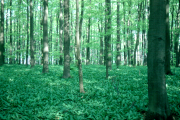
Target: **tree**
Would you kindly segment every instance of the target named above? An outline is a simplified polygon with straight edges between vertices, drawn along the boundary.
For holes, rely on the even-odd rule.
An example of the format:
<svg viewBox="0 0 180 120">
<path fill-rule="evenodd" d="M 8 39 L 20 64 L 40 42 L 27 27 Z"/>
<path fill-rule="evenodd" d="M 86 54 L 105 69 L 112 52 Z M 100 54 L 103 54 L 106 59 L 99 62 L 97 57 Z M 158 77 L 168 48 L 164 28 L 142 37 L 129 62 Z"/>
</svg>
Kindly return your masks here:
<svg viewBox="0 0 180 120">
<path fill-rule="evenodd" d="M 31 53 L 30 57 L 31 55 L 31 60 L 30 65 L 31 63 L 31 68 L 33 68 L 35 64 L 34 53 L 34 46 L 33 33 L 33 4 L 32 0 L 30 0 L 30 55 Z"/>
<path fill-rule="evenodd" d="M 28 65 L 28 56 L 29 42 L 29 7 L 28 3 L 29 5 L 29 0 L 27 0 L 27 40 L 26 53 L 26 65 Z"/>
<path fill-rule="evenodd" d="M 1 0 L 1 20 L 0 33 L 0 65 L 3 65 L 5 61 L 3 60 L 5 59 L 4 54 L 5 50 L 4 45 L 4 0 Z"/>
<path fill-rule="evenodd" d="M 83 79 L 82 66 L 80 54 L 80 44 L 81 42 L 79 38 L 80 37 L 79 34 L 79 0 L 76 0 L 76 42 L 77 48 L 76 46 L 77 50 L 77 57 L 78 63 L 79 75 L 79 79 L 80 93 L 85 93 L 83 86 Z"/>
<path fill-rule="evenodd" d="M 48 66 L 48 56 L 49 52 L 48 39 L 48 0 L 44 0 L 44 11 L 43 26 L 43 73 L 47 73 L 49 71 Z"/>
<path fill-rule="evenodd" d="M 69 27 L 69 0 L 65 0 L 64 3 L 64 67 L 63 74 L 63 78 L 69 78 L 70 76 L 70 56 L 69 52 L 70 44 Z"/>
<path fill-rule="evenodd" d="M 111 60 L 111 45 L 110 43 L 111 39 L 111 35 L 110 31 L 111 27 L 111 15 L 110 17 L 111 13 L 111 0 L 105 0 L 106 7 L 105 11 L 106 15 L 105 16 L 105 35 L 106 33 L 105 38 L 105 48 L 106 54 L 105 52 L 106 56 L 106 77 L 108 80 L 108 69 L 111 69 L 111 63 L 112 65 Z"/>
<path fill-rule="evenodd" d="M 116 63 L 117 69 L 119 66 L 121 61 L 120 48 L 121 50 L 120 36 L 120 17 L 119 12 L 120 8 L 119 10 L 120 4 L 121 3 L 117 2 L 117 43 L 116 47 L 117 51 L 116 59 Z"/>
<path fill-rule="evenodd" d="M 165 67 L 165 50 L 166 30 L 166 11 L 165 4 L 166 4 L 164 0 L 151 0 L 150 3 L 150 17 L 149 24 L 148 43 L 148 97 L 149 99 L 148 110 L 146 114 L 146 120 L 154 120 L 152 119 L 161 120 L 169 120 L 170 116 L 170 111 L 169 107 L 167 94 L 166 89 L 166 84 L 165 71 L 164 73 Z"/>
<path fill-rule="evenodd" d="M 9 63 L 12 64 L 12 0 L 10 0 L 10 54 Z"/>
<path fill-rule="evenodd" d="M 59 21 L 59 39 L 60 43 L 59 44 L 60 50 L 60 54 L 59 65 L 63 65 L 63 55 L 62 57 L 63 53 L 63 4 L 62 0 L 60 0 L 60 8 Z"/>
<path fill-rule="evenodd" d="M 166 34 L 165 49 L 165 74 L 168 74 L 166 75 L 171 74 L 172 74 L 170 67 L 170 32 L 169 27 L 170 29 L 169 22 L 169 0 L 166 0 Z"/>
<path fill-rule="evenodd" d="M 90 64 L 90 49 L 89 45 L 90 41 L 90 30 L 91 26 L 90 28 L 91 20 L 91 16 L 89 16 L 88 25 L 88 29 L 87 27 L 88 33 L 87 43 L 88 45 L 86 49 L 86 65 Z M 90 0 L 90 4 L 91 4 L 91 0 Z M 90 8 L 91 10 L 91 7 Z"/>
</svg>

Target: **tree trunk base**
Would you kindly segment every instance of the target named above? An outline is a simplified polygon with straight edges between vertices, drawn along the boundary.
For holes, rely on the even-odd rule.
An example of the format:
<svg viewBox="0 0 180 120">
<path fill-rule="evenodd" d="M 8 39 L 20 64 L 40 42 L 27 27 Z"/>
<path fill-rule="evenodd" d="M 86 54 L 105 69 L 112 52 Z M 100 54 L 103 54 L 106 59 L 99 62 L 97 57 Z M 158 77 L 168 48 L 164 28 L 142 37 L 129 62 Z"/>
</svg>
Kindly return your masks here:
<svg viewBox="0 0 180 120">
<path fill-rule="evenodd" d="M 149 112 L 150 111 L 146 112 L 145 119 L 143 120 L 174 120 L 172 116 L 173 115 L 168 116 L 164 116 L 157 113 Z"/>
</svg>

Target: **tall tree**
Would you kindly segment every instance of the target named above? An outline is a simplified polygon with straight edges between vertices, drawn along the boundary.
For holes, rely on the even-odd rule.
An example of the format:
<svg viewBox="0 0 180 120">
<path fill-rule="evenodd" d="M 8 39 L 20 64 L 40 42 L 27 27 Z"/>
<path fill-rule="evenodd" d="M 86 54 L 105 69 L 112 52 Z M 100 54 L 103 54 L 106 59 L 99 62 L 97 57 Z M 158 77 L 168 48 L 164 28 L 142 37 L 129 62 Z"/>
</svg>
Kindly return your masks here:
<svg viewBox="0 0 180 120">
<path fill-rule="evenodd" d="M 136 53 L 139 43 L 139 35 L 140 29 L 139 24 L 141 16 L 142 2 L 139 4 L 138 5 L 138 23 L 137 28 L 138 26 L 137 30 L 138 28 L 137 33 L 137 35 L 135 47 L 134 52 L 134 61 L 133 66 L 136 66 Z"/>
<path fill-rule="evenodd" d="M 60 0 L 60 7 L 59 20 L 59 42 L 60 40 L 59 44 L 60 50 L 60 54 L 59 65 L 63 65 L 63 4 L 62 0 Z"/>
<path fill-rule="evenodd" d="M 151 0 L 150 3 L 150 17 L 149 24 L 148 43 L 148 96 L 149 100 L 148 111 L 147 111 L 145 120 L 154 120 L 152 119 L 161 120 L 169 120 L 170 115 L 170 111 L 169 107 L 167 93 L 166 88 L 166 84 L 165 71 L 164 73 L 165 67 L 165 51 L 166 31 L 166 9 L 165 4 L 166 4 L 164 0 Z"/>
<path fill-rule="evenodd" d="M 69 78 L 70 76 L 70 52 L 69 54 L 70 42 L 69 27 L 69 0 L 65 0 L 64 3 L 64 67 L 63 74 L 63 78 Z"/>
<path fill-rule="evenodd" d="M 43 73 L 45 73 L 49 72 L 48 65 L 48 56 L 49 52 L 48 39 L 48 0 L 44 0 L 44 11 L 43 26 Z"/>
<path fill-rule="evenodd" d="M 82 30 L 79 28 L 79 0 L 76 0 L 76 36 L 77 50 L 77 57 L 78 63 L 79 75 L 79 79 L 80 93 L 84 93 L 85 91 L 84 90 L 83 83 L 83 79 L 82 66 L 80 54 L 80 48 L 81 40 L 79 34 L 79 29 Z M 82 22 L 83 21 L 80 22 L 81 24 Z"/>
<path fill-rule="evenodd" d="M 105 18 L 105 27 L 106 25 L 105 30 L 105 35 L 106 33 L 105 38 L 105 44 L 106 54 L 105 52 L 106 56 L 106 76 L 107 80 L 109 75 L 108 74 L 108 69 L 111 69 L 112 65 L 111 60 L 111 43 L 110 45 L 111 39 L 111 30 L 110 32 L 111 26 L 111 15 L 110 17 L 111 13 L 111 0 L 105 0 L 106 7 L 105 12 L 106 13 Z"/>
<path fill-rule="evenodd" d="M 87 31 L 88 29 L 88 34 L 87 43 L 88 45 L 86 49 L 86 65 L 90 64 L 90 49 L 89 45 L 90 41 L 90 30 L 91 26 L 90 28 L 91 20 L 91 16 L 89 16 L 88 22 L 88 26 Z M 91 4 L 91 0 L 90 1 L 90 6 Z M 91 10 L 91 7 L 90 8 Z"/>
<path fill-rule="evenodd" d="M 13 50 L 12 41 L 12 0 L 10 0 L 10 54 L 9 63 L 12 64 L 12 48 Z"/>
<path fill-rule="evenodd" d="M 28 57 L 29 43 L 29 0 L 27 0 L 27 40 L 26 53 L 26 65 L 28 65 Z"/>
<path fill-rule="evenodd" d="M 169 0 L 166 0 L 166 34 L 165 49 L 165 74 L 172 74 L 170 67 L 170 32 L 169 27 L 170 29 L 169 22 Z"/>
<path fill-rule="evenodd" d="M 4 45 L 4 0 L 1 0 L 1 20 L 0 33 L 0 65 L 3 65 L 5 61 L 3 60 L 5 59 L 4 54 L 5 50 Z"/>
<path fill-rule="evenodd" d="M 31 63 L 31 68 L 33 68 L 35 64 L 34 53 L 34 42 L 33 38 L 34 40 L 33 35 L 33 4 L 32 0 L 30 0 L 30 52 L 31 60 L 30 65 Z"/>
<path fill-rule="evenodd" d="M 120 36 L 120 14 L 119 16 L 120 10 L 120 4 L 121 3 L 117 2 L 117 42 L 116 46 L 117 52 L 116 59 L 116 63 L 117 69 L 119 66 L 121 61 L 120 48 L 121 50 Z"/>
</svg>

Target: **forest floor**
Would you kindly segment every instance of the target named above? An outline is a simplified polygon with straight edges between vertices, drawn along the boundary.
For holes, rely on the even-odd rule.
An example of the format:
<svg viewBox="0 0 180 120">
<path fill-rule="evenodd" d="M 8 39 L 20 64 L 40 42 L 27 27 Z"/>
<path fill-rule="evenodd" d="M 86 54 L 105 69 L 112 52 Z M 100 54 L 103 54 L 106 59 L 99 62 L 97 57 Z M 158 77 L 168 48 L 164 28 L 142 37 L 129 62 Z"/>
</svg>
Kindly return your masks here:
<svg viewBox="0 0 180 120">
<path fill-rule="evenodd" d="M 71 78 L 67 79 L 62 79 L 63 70 L 63 66 L 49 66 L 49 73 L 45 74 L 42 74 L 42 66 L 36 66 L 30 70 L 30 66 L 27 67 L 23 65 L 5 65 L 0 68 L 0 119 L 17 120 L 23 119 L 32 120 L 44 119 L 57 120 L 74 120 L 85 120 L 89 119 L 96 120 L 106 120 L 110 119 L 129 120 L 139 120 L 143 119 L 144 115 L 147 110 L 148 98 L 147 71 L 147 67 L 141 66 L 135 67 L 121 66 L 118 70 L 114 65 L 110 72 L 110 76 L 108 80 L 105 77 L 105 66 L 95 65 L 89 65 L 87 66 L 83 65 L 83 73 L 85 94 L 79 93 L 79 89 L 78 70 L 75 66 L 71 67 Z M 167 82 L 167 90 L 170 107 L 173 115 L 180 118 L 180 68 L 172 67 L 172 71 L 176 74 L 171 76 L 166 76 Z"/>
</svg>

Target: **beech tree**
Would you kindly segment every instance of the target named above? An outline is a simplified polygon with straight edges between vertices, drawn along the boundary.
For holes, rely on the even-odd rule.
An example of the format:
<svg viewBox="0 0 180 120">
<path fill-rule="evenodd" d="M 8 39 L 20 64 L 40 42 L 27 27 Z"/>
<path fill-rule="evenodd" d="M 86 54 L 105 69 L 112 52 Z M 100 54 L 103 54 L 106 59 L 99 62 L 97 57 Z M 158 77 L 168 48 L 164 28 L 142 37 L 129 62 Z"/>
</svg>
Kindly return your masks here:
<svg viewBox="0 0 180 120">
<path fill-rule="evenodd" d="M 165 71 L 164 73 L 165 67 L 165 51 L 166 31 L 166 1 L 162 0 L 151 0 L 150 3 L 150 17 L 149 24 L 148 43 L 148 97 L 149 99 L 148 110 L 146 114 L 146 120 L 154 120 L 152 119 L 161 120 L 169 120 L 171 116 L 170 111 L 167 94 L 166 88 L 166 84 Z"/>
<path fill-rule="evenodd" d="M 49 51 L 48 40 L 48 0 L 44 0 L 44 11 L 43 26 L 43 73 L 45 73 L 49 72 L 48 65 L 48 55 Z"/>
<path fill-rule="evenodd" d="M 5 61 L 3 60 L 5 59 L 4 54 L 5 50 L 4 45 L 4 0 L 1 0 L 1 20 L 0 33 L 0 65 L 3 65 Z"/>
<path fill-rule="evenodd" d="M 77 47 L 76 45 L 77 51 L 77 57 L 78 63 L 79 75 L 79 79 L 80 93 L 85 93 L 83 86 L 83 79 L 82 66 L 80 54 L 80 46 L 81 42 L 79 38 L 80 37 L 79 34 L 79 0 L 76 0 L 76 43 Z"/>
<path fill-rule="evenodd" d="M 34 26 L 33 21 L 33 2 L 34 1 L 30 0 L 30 50 L 31 56 L 31 60 L 30 65 L 31 63 L 31 68 L 33 68 L 35 64 L 34 55 L 34 43 L 33 30 L 33 24 Z"/>
<path fill-rule="evenodd" d="M 65 0 L 64 3 L 64 67 L 63 74 L 63 78 L 69 78 L 70 76 L 70 52 L 69 54 L 70 43 L 69 28 L 69 0 Z"/>
</svg>

